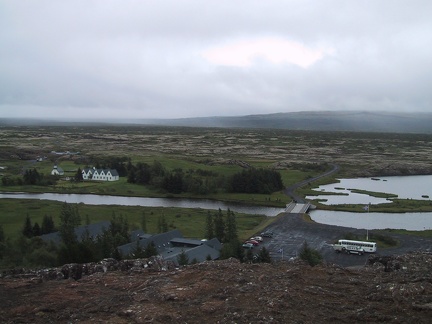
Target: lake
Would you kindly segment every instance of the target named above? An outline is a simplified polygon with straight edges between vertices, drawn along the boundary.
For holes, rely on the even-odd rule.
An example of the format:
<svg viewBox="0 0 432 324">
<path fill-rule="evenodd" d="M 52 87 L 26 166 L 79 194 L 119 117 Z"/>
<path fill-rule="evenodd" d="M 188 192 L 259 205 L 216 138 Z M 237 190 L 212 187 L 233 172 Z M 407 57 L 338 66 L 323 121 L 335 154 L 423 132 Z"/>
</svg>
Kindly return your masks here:
<svg viewBox="0 0 432 324">
<path fill-rule="evenodd" d="M 416 231 L 432 229 L 432 212 L 416 213 L 375 213 L 371 212 L 357 213 L 338 211 L 315 210 L 310 212 L 311 219 L 318 223 L 362 229 L 403 229 Z"/>
<path fill-rule="evenodd" d="M 368 178 L 339 179 L 339 183 L 328 184 L 320 186 L 314 190 L 318 192 L 335 193 L 343 193 L 346 195 L 329 195 L 307 196 L 306 199 L 320 199 L 322 204 L 330 205 L 349 204 L 362 204 L 366 205 L 370 204 L 370 212 L 359 213 L 332 211 L 315 210 L 310 212 L 310 216 L 314 221 L 326 224 L 368 229 L 384 229 L 388 228 L 395 229 L 420 230 L 432 229 L 432 212 L 416 213 L 373 213 L 373 205 L 384 203 L 391 203 L 390 199 L 372 197 L 366 194 L 361 194 L 350 192 L 354 189 L 395 194 L 401 199 L 431 200 L 432 196 L 432 175 L 421 176 L 403 176 Z"/>
<path fill-rule="evenodd" d="M 326 185 L 322 185 L 313 190 L 320 192 L 346 194 L 348 195 L 329 195 L 307 196 L 306 199 L 320 199 L 322 204 L 330 205 L 347 204 L 370 204 L 390 203 L 391 201 L 384 198 L 378 198 L 363 194 L 352 193 L 351 190 L 354 189 L 393 194 L 397 195 L 399 199 L 432 200 L 432 175 L 421 176 L 402 176 L 369 178 L 337 179 L 341 182 Z"/>
</svg>

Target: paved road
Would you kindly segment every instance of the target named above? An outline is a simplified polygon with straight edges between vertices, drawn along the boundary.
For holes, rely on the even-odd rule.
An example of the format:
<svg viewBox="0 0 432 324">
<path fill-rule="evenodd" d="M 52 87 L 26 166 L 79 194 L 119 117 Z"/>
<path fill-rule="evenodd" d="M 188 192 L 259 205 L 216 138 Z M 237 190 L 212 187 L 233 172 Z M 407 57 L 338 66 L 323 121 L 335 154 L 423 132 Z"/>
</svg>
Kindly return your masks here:
<svg viewBox="0 0 432 324">
<path fill-rule="evenodd" d="M 329 171 L 325 173 L 315 177 L 305 180 L 301 182 L 288 187 L 284 189 L 284 193 L 289 196 L 295 201 L 301 203 L 306 203 L 305 199 L 297 195 L 294 191 L 298 188 L 324 177 L 328 176 L 339 171 L 339 166 L 337 165 L 333 165 L 333 168 Z"/>
<path fill-rule="evenodd" d="M 306 240 L 310 247 L 319 251 L 326 262 L 337 264 L 344 267 L 355 266 L 361 266 L 365 264 L 370 254 L 358 255 L 351 255 L 340 253 L 336 253 L 329 244 L 333 243 L 348 233 L 366 237 L 366 232 L 363 230 L 352 228 L 322 224 L 305 221 L 302 214 L 283 214 L 282 216 L 265 229 L 274 232 L 273 238 L 264 238 L 264 242 L 259 246 L 265 246 L 269 251 L 274 260 L 287 259 L 297 256 Z M 393 234 L 387 234 L 397 239 L 401 245 L 395 248 L 383 249 L 377 251 L 376 255 L 394 255 L 402 254 L 413 251 L 427 251 L 432 252 L 432 238 L 425 238 L 407 235 Z M 257 251 L 260 247 L 255 248 Z M 373 231 L 368 232 L 373 234 Z"/>
<path fill-rule="evenodd" d="M 285 213 L 269 226 L 265 229 L 274 233 L 273 238 L 264 238 L 264 242 L 260 245 L 266 247 L 274 260 L 289 259 L 297 256 L 305 241 L 312 248 L 318 250 L 323 257 L 325 262 L 337 264 L 344 267 L 365 265 L 370 254 L 358 255 L 350 255 L 342 253 L 336 253 L 330 245 L 347 234 L 352 233 L 361 237 L 363 234 L 366 240 L 366 231 L 357 229 L 339 226 L 335 226 L 305 221 L 302 213 Z M 389 234 L 401 243 L 398 247 L 386 249 L 378 250 L 376 255 L 387 255 L 402 254 L 413 251 L 427 251 L 432 252 L 432 238 L 425 238 L 407 235 Z M 319 176 L 304 181 L 286 188 L 283 192 L 301 204 L 307 202 L 301 197 L 297 196 L 294 192 L 296 189 L 313 181 L 332 174 L 339 170 L 338 166 L 334 164 L 333 169 Z M 257 246 L 255 250 L 260 249 Z"/>
</svg>

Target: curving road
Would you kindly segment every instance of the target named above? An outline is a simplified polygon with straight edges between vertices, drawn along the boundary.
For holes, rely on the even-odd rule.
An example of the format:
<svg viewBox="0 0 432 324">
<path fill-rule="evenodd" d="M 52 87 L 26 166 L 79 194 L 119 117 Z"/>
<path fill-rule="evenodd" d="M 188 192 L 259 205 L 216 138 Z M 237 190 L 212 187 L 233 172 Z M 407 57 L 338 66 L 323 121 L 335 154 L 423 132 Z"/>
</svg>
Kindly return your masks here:
<svg viewBox="0 0 432 324">
<path fill-rule="evenodd" d="M 306 203 L 307 201 L 303 198 L 295 194 L 295 190 L 305 185 L 315 181 L 319 179 L 330 175 L 339 171 L 339 166 L 337 165 L 333 165 L 333 167 L 331 170 L 324 173 L 318 176 L 308 179 L 285 188 L 283 191 L 286 195 L 290 196 L 293 200 L 299 203 Z"/>
</svg>

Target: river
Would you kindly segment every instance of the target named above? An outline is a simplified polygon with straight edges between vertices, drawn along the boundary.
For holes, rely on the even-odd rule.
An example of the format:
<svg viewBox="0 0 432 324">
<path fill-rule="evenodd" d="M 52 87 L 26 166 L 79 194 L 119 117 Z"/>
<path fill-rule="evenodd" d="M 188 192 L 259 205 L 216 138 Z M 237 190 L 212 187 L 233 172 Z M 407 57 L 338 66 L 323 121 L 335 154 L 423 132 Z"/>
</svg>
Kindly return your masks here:
<svg viewBox="0 0 432 324">
<path fill-rule="evenodd" d="M 345 204 L 370 204 L 369 212 L 360 213 L 314 210 L 309 213 L 313 221 L 325 224 L 368 229 L 396 229 L 419 230 L 432 229 L 432 212 L 412 213 L 373 213 L 373 205 L 381 203 L 388 203 L 392 201 L 384 198 L 377 198 L 364 194 L 353 193 L 350 189 L 357 189 L 377 192 L 392 193 L 403 199 L 416 199 L 431 200 L 432 194 L 432 176 L 415 176 L 370 178 L 340 179 L 339 183 L 324 185 L 314 189 L 319 192 L 327 192 L 342 193 L 346 195 L 328 195 L 308 196 L 307 199 L 327 199 L 321 203 L 330 205 Z M 272 217 L 284 212 L 284 208 L 254 206 L 203 199 L 163 198 L 150 198 L 77 194 L 35 193 L 0 193 L 0 198 L 32 199 L 51 200 L 72 203 L 82 203 L 90 205 L 117 205 L 155 207 L 199 208 L 213 210 L 225 210 L 229 209 L 235 212 L 250 214 L 258 214 Z"/>
<path fill-rule="evenodd" d="M 227 210 L 228 208 L 232 211 L 241 213 L 262 215 L 269 216 L 275 216 L 285 211 L 285 209 L 281 208 L 254 206 L 223 202 L 219 201 L 204 199 L 165 198 L 148 198 L 136 197 L 114 196 L 83 194 L 68 194 L 46 193 L 0 193 L 0 199 L 4 198 L 23 199 L 29 199 L 50 200 L 71 203 L 81 203 L 91 205 L 115 205 L 132 206 L 157 207 L 199 208 L 214 210 Z"/>
</svg>

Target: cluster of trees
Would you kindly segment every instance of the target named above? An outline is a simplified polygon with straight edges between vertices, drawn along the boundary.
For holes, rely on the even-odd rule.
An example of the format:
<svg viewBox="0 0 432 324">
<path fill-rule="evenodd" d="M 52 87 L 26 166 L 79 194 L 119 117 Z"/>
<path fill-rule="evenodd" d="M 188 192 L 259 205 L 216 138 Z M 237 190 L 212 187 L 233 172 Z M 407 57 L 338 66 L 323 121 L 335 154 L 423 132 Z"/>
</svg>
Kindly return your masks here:
<svg viewBox="0 0 432 324">
<path fill-rule="evenodd" d="M 145 248 L 140 247 L 139 242 L 129 255 L 123 257 L 116 247 L 130 242 L 129 227 L 127 218 L 113 214 L 110 221 L 110 226 L 100 234 L 93 238 L 87 230 L 79 239 L 76 235 L 75 228 L 81 225 L 81 218 L 77 205 L 64 203 L 61 208 L 59 216 L 59 224 L 56 229 L 52 216 L 45 216 L 41 226 L 36 223 L 32 225 L 30 217 L 26 217 L 20 237 L 13 241 L 5 237 L 2 226 L 0 224 L 0 267 L 14 267 L 18 266 L 37 267 L 48 267 L 57 266 L 68 263 L 79 263 L 94 262 L 109 257 L 118 259 L 127 258 L 147 258 L 153 255 L 157 255 L 157 249 L 152 243 Z M 221 259 L 226 259 L 232 257 L 236 258 L 243 262 L 271 262 L 270 256 L 266 248 L 261 248 L 259 252 L 254 255 L 250 249 L 246 254 L 238 237 L 236 219 L 235 214 L 228 209 L 225 214 L 220 209 L 213 213 L 209 212 L 206 221 L 205 236 L 209 239 L 216 237 L 222 242 Z M 39 235 L 56 231 L 57 229 L 61 238 L 61 242 L 59 246 L 52 242 L 44 242 Z M 162 214 L 159 218 L 159 232 L 167 232 L 168 226 Z M 186 264 L 198 262 L 194 259 L 190 262 L 184 252 L 177 257 L 180 264 Z M 143 213 L 142 222 L 143 229 L 146 229 L 146 217 Z M 90 223 L 89 218 L 85 222 Z"/>
<path fill-rule="evenodd" d="M 120 177 L 126 177 L 130 168 L 131 163 L 131 159 L 128 157 L 124 157 L 102 156 L 91 156 L 87 162 L 87 164 L 92 165 L 98 169 L 116 169 Z"/>
<path fill-rule="evenodd" d="M 207 215 L 205 226 L 205 238 L 210 239 L 216 237 L 223 245 L 220 256 L 221 259 L 227 259 L 231 257 L 237 258 L 242 261 L 244 260 L 244 250 L 241 243 L 238 238 L 237 226 L 235 214 L 229 209 L 227 211 L 225 216 L 220 208 L 218 211 L 212 214 L 210 211 Z"/>
<path fill-rule="evenodd" d="M 310 247 L 309 246 L 307 242 L 305 241 L 301 249 L 299 254 L 299 258 L 303 260 L 309 264 L 310 266 L 314 266 L 319 264 L 322 263 L 322 255 L 316 250 Z"/>
<path fill-rule="evenodd" d="M 205 237 L 208 239 L 215 237 L 223 244 L 220 259 L 227 259 L 233 257 L 238 259 L 242 262 L 264 262 L 271 263 L 270 253 L 263 246 L 256 255 L 249 249 L 245 255 L 244 249 L 238 235 L 236 217 L 234 213 L 229 208 L 227 211 L 225 217 L 221 209 L 214 213 L 209 212 L 206 219 L 205 232 Z"/>
<path fill-rule="evenodd" d="M 42 225 L 40 226 L 36 221 L 33 226 L 32 224 L 29 215 L 27 215 L 25 221 L 22 231 L 22 233 L 25 237 L 30 238 L 34 236 L 38 236 L 54 232 L 56 231 L 55 225 L 52 217 L 47 215 L 45 215 L 42 221 Z"/>
<path fill-rule="evenodd" d="M 144 163 L 139 163 L 136 165 L 128 164 L 128 182 L 143 185 L 151 185 L 155 188 L 160 189 L 173 194 L 179 194 L 183 192 L 189 192 L 195 194 L 203 194 L 213 193 L 222 190 L 230 192 L 245 193 L 257 193 L 268 194 L 283 189 L 283 184 L 281 176 L 278 171 L 259 168 L 251 168 L 243 170 L 229 177 L 224 176 L 212 171 L 203 170 L 199 169 L 195 170 L 190 169 L 186 171 L 180 168 L 169 171 L 160 164 L 161 163 L 156 161 L 151 165 Z"/>
<path fill-rule="evenodd" d="M 152 242 L 149 244 L 144 248 L 142 248 L 139 244 L 139 240 L 137 240 L 137 243 L 135 248 L 134 248 L 129 256 L 131 258 L 148 258 L 150 257 L 158 254 L 158 252 L 153 242 Z"/>
<path fill-rule="evenodd" d="M 0 226 L 0 267 L 14 267 L 18 266 L 37 267 L 42 266 L 47 267 L 56 266 L 68 263 L 81 263 L 98 261 L 104 258 L 112 257 L 118 259 L 122 258 L 116 247 L 130 242 L 129 229 L 129 225 L 127 219 L 121 215 L 117 216 L 113 214 L 110 221 L 110 226 L 101 233 L 95 237 L 90 236 L 87 230 L 79 239 L 75 233 L 75 228 L 81 224 L 81 219 L 77 205 L 72 205 L 64 203 L 61 208 L 59 217 L 60 221 L 57 229 L 61 238 L 61 244 L 57 245 L 53 242 L 44 242 L 36 233 L 35 228 L 40 228 L 40 236 L 43 228 L 45 232 L 52 232 L 56 229 L 51 217 L 45 216 L 40 227 L 35 223 L 33 226 L 29 217 L 27 216 L 20 236 L 15 240 L 4 237 L 3 228 Z"/>
<path fill-rule="evenodd" d="M 169 170 L 162 165 L 158 160 L 150 164 L 140 162 L 134 165 L 128 157 L 91 157 L 89 161 L 97 168 L 104 168 L 116 169 L 120 177 L 127 177 L 127 181 L 134 184 L 151 186 L 155 189 L 164 191 L 173 194 L 188 193 L 204 195 L 221 191 L 240 193 L 255 193 L 268 194 L 283 189 L 283 185 L 280 173 L 278 171 L 259 168 L 249 168 L 241 171 L 231 176 L 225 176 L 213 171 L 198 169 L 194 169 L 184 170 L 180 168 Z M 34 168 L 26 170 L 22 177 L 2 176 L 2 186 L 25 185 L 54 185 L 59 177 L 49 175 L 45 176 Z M 83 180 L 81 167 L 78 169 L 70 181 L 79 182 Z"/>
<path fill-rule="evenodd" d="M 33 168 L 34 169 L 26 169 L 22 177 L 14 177 L 6 175 L 2 177 L 2 186 L 27 185 L 34 185 L 45 186 L 52 185 L 56 183 L 56 177 L 50 175 L 46 176 L 42 173 L 38 173 L 37 169 Z"/>
<path fill-rule="evenodd" d="M 217 173 L 200 169 L 196 170 L 191 169 L 186 171 L 180 168 L 169 171 L 158 161 L 154 161 L 152 164 L 142 163 L 137 163 L 136 165 L 128 164 L 128 173 L 127 180 L 128 182 L 142 185 L 150 185 L 157 189 L 160 189 L 173 194 L 178 194 L 184 192 L 190 192 L 196 194 L 206 194 L 217 190 L 219 177 Z"/>
<path fill-rule="evenodd" d="M 305 172 L 325 172 L 329 167 L 328 163 L 324 162 L 325 163 L 312 163 L 314 162 L 308 163 L 299 163 L 294 162 L 290 163 L 290 168 L 291 168 Z"/>
<path fill-rule="evenodd" d="M 252 193 L 269 194 L 276 191 L 283 189 L 283 184 L 281 176 L 279 172 L 274 170 L 265 169 L 249 168 L 242 171 L 233 175 L 229 180 L 229 184 L 228 191 L 232 192 L 243 193 Z"/>
<path fill-rule="evenodd" d="M 81 224 L 81 218 L 79 214 L 77 206 L 74 206 L 64 203 L 61 210 L 59 231 L 62 241 L 58 253 L 59 264 L 72 263 L 76 262 L 78 263 L 93 262 L 110 257 L 118 259 L 122 258 L 116 247 L 130 242 L 129 229 L 129 224 L 126 218 L 121 215 L 117 216 L 113 213 L 110 222 L 110 227 L 94 238 L 86 230 L 79 241 L 75 233 L 75 228 Z"/>
<path fill-rule="evenodd" d="M 222 243 L 228 243 L 234 240 L 238 239 L 237 227 L 235 214 L 228 208 L 225 217 L 223 214 L 222 210 L 220 209 L 212 214 L 209 210 L 206 218 L 204 238 L 211 239 L 215 237 Z"/>
</svg>

